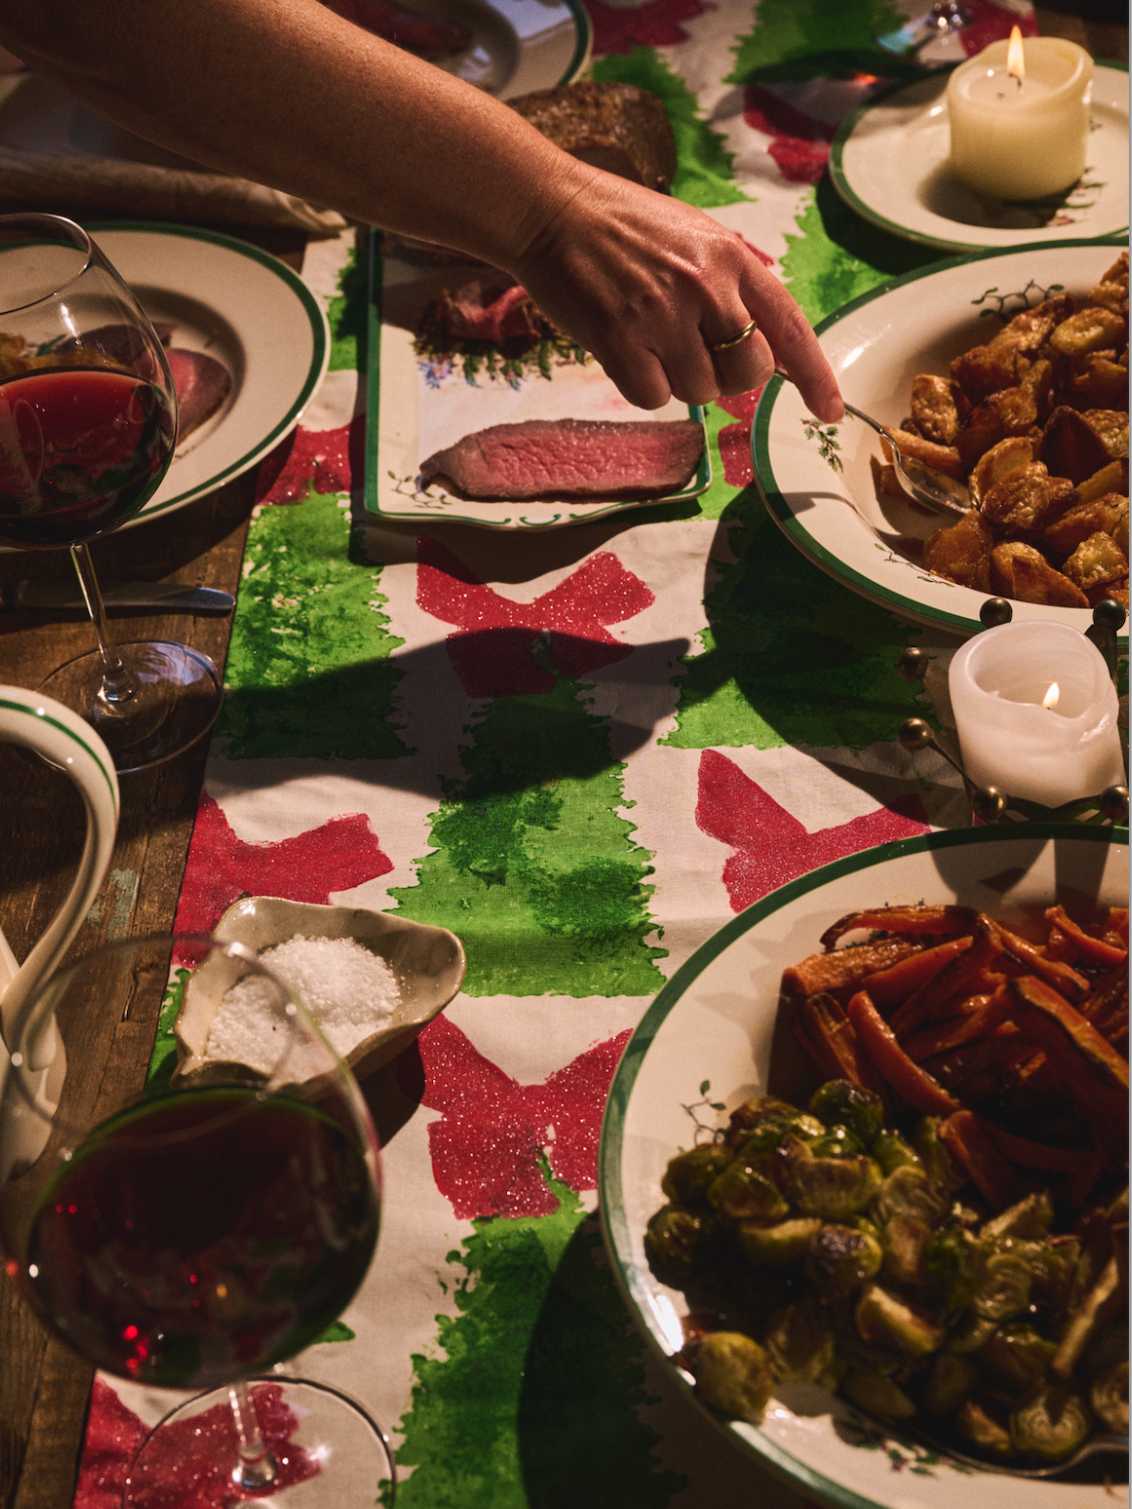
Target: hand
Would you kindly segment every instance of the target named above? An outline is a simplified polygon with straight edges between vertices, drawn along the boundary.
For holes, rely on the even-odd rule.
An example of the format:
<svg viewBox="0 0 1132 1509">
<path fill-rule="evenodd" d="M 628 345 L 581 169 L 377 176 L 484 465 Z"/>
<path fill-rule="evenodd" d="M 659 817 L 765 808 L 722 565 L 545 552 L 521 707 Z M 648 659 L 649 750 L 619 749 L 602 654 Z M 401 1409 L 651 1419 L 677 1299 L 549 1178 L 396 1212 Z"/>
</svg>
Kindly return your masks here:
<svg viewBox="0 0 1132 1509">
<path fill-rule="evenodd" d="M 776 362 L 791 373 L 812 413 L 829 423 L 844 415 L 837 383 L 808 321 L 792 298 L 739 235 L 697 209 L 623 179 L 577 163 L 580 180 L 566 204 L 535 237 L 511 269 L 553 321 L 592 353 L 629 402 L 647 410 L 661 407 L 671 397 L 697 405 L 759 387 L 771 376 Z M 711 348 L 736 336 L 754 318 L 758 329 L 738 345 L 714 353 Z"/>
</svg>

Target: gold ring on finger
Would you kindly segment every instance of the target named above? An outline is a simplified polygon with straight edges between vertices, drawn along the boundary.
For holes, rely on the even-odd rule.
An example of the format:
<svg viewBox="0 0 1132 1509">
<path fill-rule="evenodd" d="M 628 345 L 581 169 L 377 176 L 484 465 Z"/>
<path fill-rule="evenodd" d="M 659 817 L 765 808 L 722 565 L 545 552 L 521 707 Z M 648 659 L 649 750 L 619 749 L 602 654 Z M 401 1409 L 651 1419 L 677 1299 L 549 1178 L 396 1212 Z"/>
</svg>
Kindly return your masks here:
<svg viewBox="0 0 1132 1509">
<path fill-rule="evenodd" d="M 758 329 L 756 320 L 751 319 L 739 332 L 732 337 L 716 343 L 710 344 L 708 348 L 712 353 L 716 353 L 732 349 L 744 343 Z"/>
</svg>

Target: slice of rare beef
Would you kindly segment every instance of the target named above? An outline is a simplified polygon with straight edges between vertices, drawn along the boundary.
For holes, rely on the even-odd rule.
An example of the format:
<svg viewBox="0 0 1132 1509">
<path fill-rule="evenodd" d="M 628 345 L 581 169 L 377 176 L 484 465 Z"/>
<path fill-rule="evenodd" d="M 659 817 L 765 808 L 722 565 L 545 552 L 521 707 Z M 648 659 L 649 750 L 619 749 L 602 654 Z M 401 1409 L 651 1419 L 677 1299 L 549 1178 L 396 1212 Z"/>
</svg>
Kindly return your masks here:
<svg viewBox="0 0 1132 1509">
<path fill-rule="evenodd" d="M 180 443 L 219 408 L 230 392 L 232 381 L 228 369 L 220 362 L 207 354 L 180 348 L 170 348 L 166 353 L 178 400 L 179 417 L 177 438 Z"/>
<path fill-rule="evenodd" d="M 618 421 L 563 419 L 525 421 L 500 424 L 472 433 L 423 461 L 420 474 L 426 483 L 441 477 L 466 498 L 485 500 L 521 500 L 663 496 L 680 490 L 690 480 L 704 450 L 703 427 L 695 420 Z"/>
</svg>

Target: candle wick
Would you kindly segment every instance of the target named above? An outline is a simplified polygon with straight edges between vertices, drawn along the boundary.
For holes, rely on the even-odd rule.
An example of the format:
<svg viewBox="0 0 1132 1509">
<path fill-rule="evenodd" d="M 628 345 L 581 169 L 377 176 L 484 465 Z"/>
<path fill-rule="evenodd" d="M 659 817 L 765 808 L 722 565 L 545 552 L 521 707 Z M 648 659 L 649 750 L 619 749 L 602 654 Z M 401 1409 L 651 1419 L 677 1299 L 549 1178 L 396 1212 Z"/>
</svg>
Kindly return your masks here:
<svg viewBox="0 0 1132 1509">
<path fill-rule="evenodd" d="M 1021 76 L 1014 74 L 1009 75 L 1013 80 L 1019 92 L 1023 86 L 1023 80 Z"/>
</svg>

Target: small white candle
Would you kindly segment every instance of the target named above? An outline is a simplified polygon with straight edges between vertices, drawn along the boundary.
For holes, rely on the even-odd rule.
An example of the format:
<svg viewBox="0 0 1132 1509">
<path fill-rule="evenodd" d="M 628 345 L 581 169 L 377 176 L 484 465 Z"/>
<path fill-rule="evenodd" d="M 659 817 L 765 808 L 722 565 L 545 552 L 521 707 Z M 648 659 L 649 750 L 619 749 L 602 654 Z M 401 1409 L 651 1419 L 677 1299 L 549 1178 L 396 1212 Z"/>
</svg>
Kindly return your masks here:
<svg viewBox="0 0 1132 1509">
<path fill-rule="evenodd" d="M 947 97 L 950 126 L 950 167 L 974 191 L 1002 200 L 1022 201 L 1061 193 L 1077 181 L 1084 170 L 1093 69 L 1092 58 L 1080 46 L 1062 38 L 1030 38 L 1023 43 L 1018 31 L 1010 42 L 998 41 L 955 69 L 948 80 Z M 1008 61 L 1008 49 L 1015 46 L 1013 59 Z"/>
<path fill-rule="evenodd" d="M 1007 623 L 975 634 L 953 657 L 948 677 L 951 702 L 967 775 L 978 787 L 994 786 L 1007 795 L 1052 807 L 1100 792 L 1125 780 L 1117 721 L 1118 697 L 1101 653 L 1078 629 L 1052 622 Z"/>
</svg>

